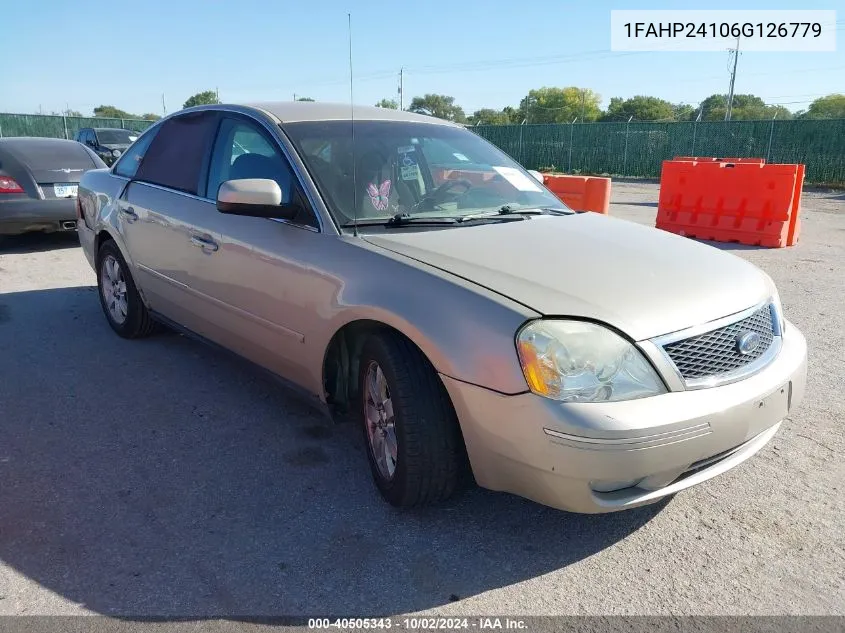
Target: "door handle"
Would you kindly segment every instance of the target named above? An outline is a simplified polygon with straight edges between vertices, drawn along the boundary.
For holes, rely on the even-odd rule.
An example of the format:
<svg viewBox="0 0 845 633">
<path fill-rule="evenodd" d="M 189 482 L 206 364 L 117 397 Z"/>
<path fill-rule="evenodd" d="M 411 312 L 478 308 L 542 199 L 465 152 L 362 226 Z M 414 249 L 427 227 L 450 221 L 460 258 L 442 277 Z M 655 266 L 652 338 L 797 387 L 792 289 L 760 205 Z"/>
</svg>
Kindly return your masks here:
<svg viewBox="0 0 845 633">
<path fill-rule="evenodd" d="M 216 242 L 211 239 L 194 235 L 190 237 L 192 245 L 201 248 L 206 252 L 216 252 L 220 246 Z"/>
<path fill-rule="evenodd" d="M 127 216 L 127 221 L 131 223 L 137 220 L 138 216 L 133 207 L 120 207 L 120 211 Z"/>
</svg>

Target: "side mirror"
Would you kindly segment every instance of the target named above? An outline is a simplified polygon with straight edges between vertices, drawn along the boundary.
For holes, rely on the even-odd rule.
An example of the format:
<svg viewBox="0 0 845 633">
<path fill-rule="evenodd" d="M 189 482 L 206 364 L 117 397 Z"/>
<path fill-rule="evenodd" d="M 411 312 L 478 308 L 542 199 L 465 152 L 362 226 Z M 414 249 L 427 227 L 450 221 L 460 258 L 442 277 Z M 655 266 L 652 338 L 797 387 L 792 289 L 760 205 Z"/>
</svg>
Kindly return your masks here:
<svg viewBox="0 0 845 633">
<path fill-rule="evenodd" d="M 220 186 L 217 195 L 217 210 L 225 214 L 253 217 L 288 219 L 293 219 L 299 210 L 296 205 L 288 204 L 282 204 L 283 195 L 278 183 L 270 179 L 240 179 L 224 181 Z"/>
<path fill-rule="evenodd" d="M 536 180 L 542 184 L 544 183 L 544 179 L 542 174 L 539 172 L 535 170 L 528 170 L 528 173 L 532 175 Z"/>
</svg>

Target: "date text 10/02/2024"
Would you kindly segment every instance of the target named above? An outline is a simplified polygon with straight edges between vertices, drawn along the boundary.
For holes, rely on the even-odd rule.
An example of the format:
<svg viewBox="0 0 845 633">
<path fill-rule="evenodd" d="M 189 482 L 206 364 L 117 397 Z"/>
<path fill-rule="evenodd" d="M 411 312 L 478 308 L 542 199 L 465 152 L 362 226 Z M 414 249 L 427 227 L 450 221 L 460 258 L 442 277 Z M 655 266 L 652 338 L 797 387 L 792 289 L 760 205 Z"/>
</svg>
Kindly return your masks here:
<svg viewBox="0 0 845 633">
<path fill-rule="evenodd" d="M 476 617 L 472 618 L 460 617 L 449 618 L 437 617 L 406 617 L 401 619 L 383 618 L 312 618 L 308 620 L 308 629 L 368 630 L 373 629 L 393 629 L 415 631 L 438 630 L 524 630 L 528 627 L 524 620 L 518 618 L 498 617 Z"/>
</svg>

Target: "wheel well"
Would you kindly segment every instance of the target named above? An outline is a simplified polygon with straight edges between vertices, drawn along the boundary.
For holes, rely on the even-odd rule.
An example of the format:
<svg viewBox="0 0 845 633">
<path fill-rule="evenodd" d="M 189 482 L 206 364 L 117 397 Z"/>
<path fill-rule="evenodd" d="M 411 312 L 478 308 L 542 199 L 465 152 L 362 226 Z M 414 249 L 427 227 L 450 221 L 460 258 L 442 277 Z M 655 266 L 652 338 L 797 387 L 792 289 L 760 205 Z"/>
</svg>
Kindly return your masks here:
<svg viewBox="0 0 845 633">
<path fill-rule="evenodd" d="M 324 355 L 323 368 L 323 385 L 326 395 L 327 402 L 338 414 L 346 413 L 358 395 L 359 372 L 360 356 L 367 337 L 381 331 L 392 331 L 407 339 L 413 345 L 419 349 L 410 339 L 398 330 L 381 322 L 372 320 L 357 320 L 344 325 L 332 338 Z"/>
<path fill-rule="evenodd" d="M 95 256 L 96 258 L 102 245 L 107 241 L 115 239 L 105 230 L 101 230 L 96 236 L 95 247 Z"/>
</svg>

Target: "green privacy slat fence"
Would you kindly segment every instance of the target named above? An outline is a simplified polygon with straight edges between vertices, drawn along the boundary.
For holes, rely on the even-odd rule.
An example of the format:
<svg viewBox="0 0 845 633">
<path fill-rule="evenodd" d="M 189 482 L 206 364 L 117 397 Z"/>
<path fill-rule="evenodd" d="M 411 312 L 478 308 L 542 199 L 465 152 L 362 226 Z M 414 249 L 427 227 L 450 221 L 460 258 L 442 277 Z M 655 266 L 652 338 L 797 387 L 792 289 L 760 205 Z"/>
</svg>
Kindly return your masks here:
<svg viewBox="0 0 845 633">
<path fill-rule="evenodd" d="M 74 139 L 79 129 L 87 127 L 101 127 L 122 128 L 137 131 L 142 131 L 152 124 L 152 121 L 129 119 L 122 119 L 87 117 L 67 117 L 56 115 L 10 114 L 0 113 L 0 137 L 23 136 L 30 136 Z"/>
<path fill-rule="evenodd" d="M 637 123 L 605 123 L 480 126 L 469 128 L 499 147 L 528 168 L 542 170 L 552 169 L 562 172 L 652 178 L 659 178 L 662 161 L 677 156 L 743 157 L 763 158 L 771 163 L 806 164 L 807 183 L 845 185 L 845 119 L 838 120 L 739 121 L 719 122 Z"/>
</svg>

